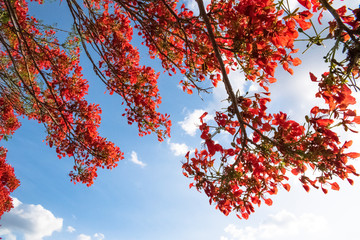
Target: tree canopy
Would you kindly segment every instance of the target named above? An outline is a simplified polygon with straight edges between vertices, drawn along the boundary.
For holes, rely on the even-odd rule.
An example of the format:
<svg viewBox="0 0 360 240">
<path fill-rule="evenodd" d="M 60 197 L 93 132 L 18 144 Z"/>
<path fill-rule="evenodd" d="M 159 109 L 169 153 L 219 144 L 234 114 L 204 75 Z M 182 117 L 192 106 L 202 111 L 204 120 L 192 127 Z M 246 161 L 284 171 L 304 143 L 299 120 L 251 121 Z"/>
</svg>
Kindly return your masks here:
<svg viewBox="0 0 360 240">
<path fill-rule="evenodd" d="M 93 70 L 106 87 L 109 94 L 117 94 L 121 96 L 125 110 L 123 114 L 129 124 L 137 124 L 140 137 L 154 132 L 160 142 L 170 135 L 170 115 L 157 112 L 161 99 L 157 84 L 158 74 L 150 67 L 141 65 L 138 49 L 131 43 L 135 31 L 147 48 L 151 59 L 158 58 L 168 75 L 183 74 L 183 79 L 180 83 L 186 93 L 210 94 L 209 83 L 216 88 L 219 81 L 223 81 L 227 94 L 227 109 L 216 109 L 213 124 L 205 121 L 206 111 L 200 118 L 201 139 L 205 142 L 202 147 L 186 154 L 182 173 L 193 180 L 192 186 L 205 193 L 218 209 L 226 215 L 233 211 L 237 212 L 238 217 L 247 219 L 254 210 L 253 205 L 273 204 L 269 196 L 277 193 L 279 187 L 290 190 L 287 173 L 297 174 L 305 190 L 309 191 L 310 187 L 319 188 L 325 193 L 330 189 L 339 190 L 335 177 L 352 182 L 351 175 L 358 176 L 355 169 L 347 160 L 359 157 L 358 153 L 347 151 L 353 141 L 340 139 L 336 130 L 354 131 L 354 125 L 360 123 L 360 117 L 352 107 L 356 102 L 352 92 L 358 90 L 360 43 L 360 10 L 347 8 L 346 1 L 330 0 L 298 0 L 302 7 L 291 9 L 287 0 L 213 0 L 205 7 L 203 0 L 196 0 L 199 12 L 196 16 L 182 1 L 120 0 L 102 0 L 64 1 L 73 19 L 73 29 L 60 29 L 42 22 L 29 14 L 27 0 L 0 0 L 0 138 L 5 140 L 20 127 L 19 117 L 33 119 L 43 124 L 47 132 L 46 143 L 55 148 L 59 158 L 72 157 L 75 163 L 70 175 L 72 181 L 91 185 L 96 177 L 98 168 L 114 169 L 124 155 L 118 146 L 98 134 L 101 118 L 101 106 L 85 101 L 89 85 L 82 75 L 83 68 L 80 64 L 80 56 L 86 55 L 91 62 Z M 313 107 L 302 123 L 291 120 L 286 113 L 268 113 L 266 104 L 272 100 L 269 85 L 276 82 L 275 73 L 278 66 L 293 75 L 292 66 L 301 65 L 301 60 L 295 55 L 298 51 L 293 44 L 300 39 L 307 41 L 307 49 L 327 41 L 331 46 L 324 60 L 329 66 L 328 71 L 317 77 L 310 70 L 307 81 L 316 82 L 319 86 L 316 97 L 324 99 L 324 105 Z M 0 215 L 12 208 L 10 193 L 20 186 L 12 168 L 6 161 L 6 148 L 0 147 Z M 230 71 L 241 71 L 246 80 L 258 84 L 260 90 L 252 95 L 234 90 L 229 78 Z M 224 133 L 232 135 L 232 141 L 228 143 L 216 142 L 216 135 Z M 59 33 L 68 34 L 65 42 L 59 38 Z M 329 14 L 331 20 L 324 22 L 324 14 Z M 308 169 L 313 169 L 315 174 L 309 173 Z"/>
</svg>

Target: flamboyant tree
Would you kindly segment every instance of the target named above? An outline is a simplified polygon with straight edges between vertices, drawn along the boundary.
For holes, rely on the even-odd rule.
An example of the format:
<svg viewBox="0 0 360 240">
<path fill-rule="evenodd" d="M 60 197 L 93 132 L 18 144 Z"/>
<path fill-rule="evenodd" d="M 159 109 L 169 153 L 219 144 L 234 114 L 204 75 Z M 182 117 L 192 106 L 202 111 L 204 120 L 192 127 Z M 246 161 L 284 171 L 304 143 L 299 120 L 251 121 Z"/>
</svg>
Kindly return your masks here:
<svg viewBox="0 0 360 240">
<path fill-rule="evenodd" d="M 360 9 L 347 9 L 345 1 L 333 0 L 298 0 L 301 6 L 291 10 L 287 0 L 214 0 L 207 6 L 200 0 L 195 0 L 200 14 L 196 15 L 181 1 L 165 0 L 64 0 L 73 19 L 73 30 L 61 30 L 69 33 L 65 43 L 60 42 L 57 32 L 61 29 L 48 26 L 29 14 L 27 0 L 0 0 L 0 140 L 12 135 L 20 126 L 18 118 L 22 116 L 42 122 L 47 132 L 46 141 L 49 146 L 55 148 L 59 158 L 67 156 L 74 159 L 74 169 L 70 173 L 71 181 L 92 185 L 98 167 L 112 169 L 124 157 L 120 149 L 97 132 L 100 122 L 100 107 L 85 100 L 89 84 L 83 77 L 79 59 L 82 53 L 88 57 L 97 76 L 106 86 L 110 94 L 116 93 L 121 96 L 126 107 L 123 116 L 127 118 L 129 124 L 137 123 L 140 136 L 155 133 L 160 141 L 170 134 L 171 122 L 168 115 L 156 112 L 161 100 L 157 86 L 158 75 L 152 68 L 140 65 L 138 49 L 131 44 L 134 28 L 149 50 L 150 58 L 160 58 L 163 67 L 170 75 L 180 73 L 185 77 L 180 83 L 184 91 L 190 94 L 194 91 L 208 92 L 206 87 L 209 83 L 216 87 L 219 81 L 223 81 L 228 97 L 228 108 L 216 111 L 213 127 L 204 121 L 205 113 L 201 117 L 200 132 L 204 143 L 203 148 L 187 154 L 183 167 L 184 175 L 195 180 L 191 185 L 204 192 L 220 211 L 227 215 L 231 211 L 237 212 L 239 217 L 247 218 L 254 209 L 253 204 L 273 204 L 268 195 L 275 194 L 281 186 L 289 191 L 287 172 L 297 175 L 307 192 L 311 187 L 320 188 L 326 193 L 328 188 L 338 190 L 339 186 L 332 178 L 346 179 L 352 184 L 351 175 L 357 175 L 353 166 L 348 163 L 348 159 L 357 158 L 359 154 L 347 151 L 353 141 L 341 142 L 336 132 L 338 128 L 353 131 L 353 124 L 360 124 L 360 118 L 351 107 L 356 101 L 351 92 L 357 89 L 356 81 L 359 77 L 360 33 Z M 310 72 L 309 81 L 317 82 L 319 87 L 316 97 L 323 98 L 327 107 L 314 106 L 305 118 L 305 124 L 293 121 L 283 112 L 269 114 L 266 105 L 271 100 L 268 86 L 276 81 L 274 74 L 278 65 L 293 75 L 291 67 L 301 64 L 301 60 L 293 55 L 298 51 L 294 45 L 300 34 L 307 37 L 308 46 L 320 44 L 328 39 L 333 46 L 324 58 L 330 69 L 318 77 Z M 10 194 L 19 184 L 10 165 L 5 161 L 6 149 L 0 147 L 0 215 L 12 208 Z M 262 90 L 250 96 L 233 90 L 228 75 L 230 70 L 243 72 L 246 80 L 259 84 Z M 228 148 L 214 140 L 215 135 L 225 132 L 234 136 Z M 331 21 L 322 22 L 323 12 L 330 12 Z M 323 30 L 317 32 L 313 22 L 322 23 Z M 314 169 L 316 174 L 307 175 L 307 168 Z M 337 54 L 340 47 L 343 54 Z"/>
</svg>

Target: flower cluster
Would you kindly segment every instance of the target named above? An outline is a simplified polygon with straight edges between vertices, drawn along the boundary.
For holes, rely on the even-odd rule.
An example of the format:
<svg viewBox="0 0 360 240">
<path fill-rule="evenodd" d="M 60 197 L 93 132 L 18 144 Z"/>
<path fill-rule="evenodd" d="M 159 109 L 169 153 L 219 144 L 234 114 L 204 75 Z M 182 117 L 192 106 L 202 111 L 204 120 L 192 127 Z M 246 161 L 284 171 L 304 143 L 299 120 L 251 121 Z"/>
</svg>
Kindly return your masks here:
<svg viewBox="0 0 360 240">
<path fill-rule="evenodd" d="M 330 71 L 323 74 L 320 80 L 310 72 L 310 80 L 318 83 L 319 87 L 316 97 L 324 99 L 326 107 L 314 106 L 305 118 L 305 124 L 301 124 L 288 118 L 284 112 L 268 114 L 266 104 L 271 100 L 267 85 L 275 82 L 274 72 L 279 62 L 283 68 L 292 74 L 289 64 L 298 65 L 302 62 L 297 58 L 292 58 L 291 54 L 297 52 L 293 44 L 299 34 L 312 27 L 311 19 L 320 9 L 319 22 L 325 8 L 331 9 L 328 1 L 298 1 L 307 9 L 300 12 L 290 12 L 281 1 L 277 5 L 272 1 L 249 1 L 219 1 L 208 6 L 209 21 L 213 23 L 217 46 L 222 54 L 222 59 L 216 59 L 229 67 L 240 65 L 247 79 L 257 82 L 265 91 L 249 96 L 238 94 L 232 99 L 230 87 L 226 87 L 230 101 L 229 107 L 223 112 L 216 112 L 214 119 L 216 125 L 210 126 L 201 118 L 201 138 L 205 141 L 203 150 L 196 150 L 192 157 L 188 152 L 183 168 L 184 175 L 195 180 L 190 186 L 204 191 L 211 203 L 215 203 L 217 208 L 226 215 L 233 211 L 238 212 L 237 217 L 247 219 L 254 210 L 254 205 L 260 206 L 261 202 L 271 206 L 272 200 L 267 196 L 277 194 L 279 186 L 290 191 L 287 173 L 290 172 L 298 177 L 305 190 L 309 191 L 310 187 L 321 188 L 324 193 L 328 192 L 329 187 L 334 190 L 339 190 L 339 186 L 333 179 L 337 177 L 352 184 L 351 175 L 358 176 L 354 167 L 348 163 L 349 159 L 358 158 L 360 153 L 347 152 L 353 141 L 341 142 L 335 128 L 353 131 L 353 124 L 358 124 L 360 118 L 351 107 L 356 101 L 350 88 L 358 78 L 359 60 L 355 59 L 353 45 L 358 46 L 359 33 L 353 30 L 359 28 L 359 18 L 355 17 L 356 9 L 351 16 L 344 15 L 347 9 L 343 7 L 335 11 L 344 23 L 353 27 L 349 30 L 336 21 L 328 23 L 334 25 L 330 30 L 329 38 L 345 43 L 353 57 L 349 57 L 341 64 L 328 57 L 330 64 Z M 231 147 L 225 147 L 220 143 L 215 143 L 214 137 L 220 133 L 227 133 L 232 135 Z M 331 53 L 337 51 L 334 46 Z M 211 15 L 214 10 L 216 16 Z M 337 30 L 337 34 L 330 35 Z M 348 80 L 350 75 L 353 81 Z M 216 21 L 218 15 L 222 16 Z M 310 174 L 308 168 L 313 170 Z"/>
</svg>

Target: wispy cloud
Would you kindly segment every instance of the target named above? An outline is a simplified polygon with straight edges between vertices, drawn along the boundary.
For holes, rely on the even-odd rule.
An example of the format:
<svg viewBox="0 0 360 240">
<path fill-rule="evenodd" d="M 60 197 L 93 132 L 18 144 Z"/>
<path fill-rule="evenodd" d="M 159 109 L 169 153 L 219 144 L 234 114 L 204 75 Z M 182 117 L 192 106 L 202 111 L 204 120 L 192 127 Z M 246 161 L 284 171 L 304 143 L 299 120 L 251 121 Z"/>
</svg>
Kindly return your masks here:
<svg viewBox="0 0 360 240">
<path fill-rule="evenodd" d="M 224 230 L 227 234 L 227 236 L 222 236 L 221 240 L 269 240 L 281 240 L 290 239 L 294 240 L 307 239 L 319 239 L 319 237 L 323 235 L 328 226 L 327 220 L 324 217 L 313 214 L 303 214 L 299 217 L 287 211 L 283 210 L 275 215 L 271 215 L 263 222 L 256 227 L 251 227 L 239 228 L 232 224 L 228 225 Z"/>
<path fill-rule="evenodd" d="M 71 226 L 68 226 L 66 231 L 71 233 L 75 231 L 77 230 L 73 227 Z"/>
<path fill-rule="evenodd" d="M 52 212 L 46 209 L 40 205 L 29 204 L 25 204 L 20 201 L 16 198 L 13 198 L 14 208 L 10 212 L 6 213 L 2 216 L 1 222 L 1 226 L 0 235 L 7 237 L 4 239 L 16 239 L 15 234 L 16 233 L 23 235 L 25 240 L 41 240 L 45 237 L 49 237 L 56 231 L 61 231 L 63 224 L 63 219 L 55 217 Z"/>
<path fill-rule="evenodd" d="M 142 167 L 145 167 L 146 165 L 144 162 L 140 161 L 138 157 L 136 152 L 134 151 L 132 151 L 131 154 L 131 160 L 130 158 L 131 162 L 134 162 L 132 163 L 136 164 Z"/>
<path fill-rule="evenodd" d="M 97 240 L 101 240 L 105 239 L 105 238 L 104 234 L 100 233 L 95 233 L 94 235 L 94 239 Z"/>
<path fill-rule="evenodd" d="M 105 235 L 101 233 L 95 233 L 92 238 L 90 235 L 82 234 L 78 235 L 77 240 L 103 240 L 105 239 Z"/>
</svg>

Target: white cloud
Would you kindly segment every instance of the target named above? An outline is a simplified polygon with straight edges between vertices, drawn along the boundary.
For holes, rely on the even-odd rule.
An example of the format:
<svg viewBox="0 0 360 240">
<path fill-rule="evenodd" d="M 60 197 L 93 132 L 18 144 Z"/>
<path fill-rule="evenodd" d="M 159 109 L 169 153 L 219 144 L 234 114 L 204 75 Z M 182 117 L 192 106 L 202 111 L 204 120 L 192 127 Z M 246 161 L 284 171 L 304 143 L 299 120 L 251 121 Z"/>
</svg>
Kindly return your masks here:
<svg viewBox="0 0 360 240">
<path fill-rule="evenodd" d="M 76 231 L 76 229 L 74 227 L 70 226 L 67 227 L 67 232 L 73 233 L 72 232 Z"/>
<path fill-rule="evenodd" d="M 101 233 L 95 233 L 93 236 L 93 238 L 89 235 L 82 234 L 78 235 L 77 240 L 103 240 L 105 239 L 105 235 Z"/>
<path fill-rule="evenodd" d="M 63 224 L 63 219 L 55 217 L 52 212 L 46 209 L 40 205 L 29 204 L 25 204 L 13 197 L 14 207 L 10 212 L 6 213 L 2 216 L 1 223 L 2 228 L 0 233 L 6 235 L 6 239 L 16 239 L 14 236 L 15 233 L 19 233 L 23 235 L 25 240 L 41 240 L 45 237 L 51 236 L 55 231 L 61 231 Z"/>
<path fill-rule="evenodd" d="M 170 150 L 172 151 L 175 156 L 185 156 L 188 151 L 189 151 L 189 147 L 185 144 L 183 143 L 179 144 L 181 143 L 173 143 L 169 141 L 168 140 L 169 147 L 170 145 Z"/>
<path fill-rule="evenodd" d="M 95 233 L 94 236 L 95 240 L 101 240 L 105 239 L 105 238 L 104 234 L 100 233 Z"/>
<path fill-rule="evenodd" d="M 91 236 L 83 234 L 79 234 L 81 235 L 78 235 L 77 240 L 91 240 Z"/>
<path fill-rule="evenodd" d="M 284 210 L 275 215 L 270 215 L 267 220 L 261 223 L 256 227 L 250 227 L 238 228 L 233 224 L 228 225 L 224 230 L 229 235 L 228 237 L 224 236 L 221 237 L 222 240 L 270 240 L 281 240 L 290 239 L 294 240 L 307 239 L 317 239 L 321 236 L 323 237 L 327 234 L 323 234 L 329 229 L 327 221 L 324 217 L 313 214 L 303 214 L 298 217 L 287 211 Z"/>
<path fill-rule="evenodd" d="M 200 124 L 200 118 L 205 111 L 206 113 L 206 110 L 202 109 L 195 109 L 195 110 L 187 115 L 183 121 L 179 122 L 178 122 L 183 130 L 188 134 L 191 136 L 195 136 L 197 130 Z M 208 120 L 210 117 L 208 114 L 204 119 L 204 121 Z"/>
<path fill-rule="evenodd" d="M 131 154 L 131 160 L 130 158 L 131 162 L 132 162 L 142 167 L 145 167 L 146 165 L 145 163 L 139 160 L 136 152 L 134 151 L 132 151 Z"/>
</svg>

